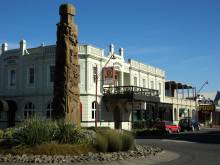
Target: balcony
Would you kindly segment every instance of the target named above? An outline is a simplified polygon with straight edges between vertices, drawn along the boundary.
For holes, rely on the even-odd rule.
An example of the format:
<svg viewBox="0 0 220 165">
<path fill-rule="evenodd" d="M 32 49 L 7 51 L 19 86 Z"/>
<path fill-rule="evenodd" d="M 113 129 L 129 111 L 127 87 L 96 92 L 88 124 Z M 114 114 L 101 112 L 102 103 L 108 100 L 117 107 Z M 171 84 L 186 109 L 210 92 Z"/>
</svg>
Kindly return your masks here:
<svg viewBox="0 0 220 165">
<path fill-rule="evenodd" d="M 179 105 L 190 106 L 195 106 L 195 101 L 193 100 L 188 99 L 184 98 L 170 97 L 166 96 L 165 98 L 165 102 L 167 103 Z"/>
<path fill-rule="evenodd" d="M 116 86 L 114 87 L 104 87 L 103 92 L 103 99 L 106 100 L 114 100 L 123 99 L 127 99 L 130 101 L 138 101 L 155 102 L 159 102 L 160 100 L 158 90 L 155 90 L 141 87 L 133 86 Z"/>
</svg>

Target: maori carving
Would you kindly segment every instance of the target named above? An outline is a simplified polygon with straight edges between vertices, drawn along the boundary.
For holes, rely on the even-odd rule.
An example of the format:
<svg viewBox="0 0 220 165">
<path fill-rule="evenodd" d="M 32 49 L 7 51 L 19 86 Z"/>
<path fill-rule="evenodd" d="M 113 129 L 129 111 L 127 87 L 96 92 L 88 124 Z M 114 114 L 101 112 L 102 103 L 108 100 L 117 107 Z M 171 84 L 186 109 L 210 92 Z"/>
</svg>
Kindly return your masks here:
<svg viewBox="0 0 220 165">
<path fill-rule="evenodd" d="M 69 4 L 64 4 L 60 6 L 59 14 L 60 12 L 60 21 L 57 25 L 57 38 L 56 51 L 55 72 L 54 89 L 53 110 L 52 115 L 54 119 L 64 119 L 77 125 L 80 126 L 80 93 L 78 83 L 79 85 L 80 72 L 80 68 L 78 62 L 78 48 L 77 27 L 74 22 L 73 17 L 75 14 L 75 7 Z"/>
</svg>

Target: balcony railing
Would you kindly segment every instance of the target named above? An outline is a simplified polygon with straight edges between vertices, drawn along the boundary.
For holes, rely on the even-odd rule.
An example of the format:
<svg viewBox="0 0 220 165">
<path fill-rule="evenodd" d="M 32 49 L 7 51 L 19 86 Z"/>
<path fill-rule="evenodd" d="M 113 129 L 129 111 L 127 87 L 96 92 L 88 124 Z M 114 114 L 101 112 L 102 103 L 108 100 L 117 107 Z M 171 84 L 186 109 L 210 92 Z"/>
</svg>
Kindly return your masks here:
<svg viewBox="0 0 220 165">
<path fill-rule="evenodd" d="M 113 95 L 136 95 L 148 97 L 155 96 L 155 97 L 159 97 L 159 93 L 158 90 L 150 89 L 141 87 L 133 86 L 117 86 L 113 87 L 104 87 L 104 96 Z"/>
</svg>

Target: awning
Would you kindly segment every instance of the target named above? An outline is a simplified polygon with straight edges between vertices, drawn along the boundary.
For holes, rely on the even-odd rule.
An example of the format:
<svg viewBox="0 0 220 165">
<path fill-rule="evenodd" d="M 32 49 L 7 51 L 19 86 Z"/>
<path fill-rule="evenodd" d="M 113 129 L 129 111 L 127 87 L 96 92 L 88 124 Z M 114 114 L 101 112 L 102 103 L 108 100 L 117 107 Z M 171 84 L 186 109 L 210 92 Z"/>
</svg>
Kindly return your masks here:
<svg viewBox="0 0 220 165">
<path fill-rule="evenodd" d="M 7 102 L 8 101 L 2 100 L 0 98 L 0 111 L 8 111 L 9 110 L 9 106 Z"/>
</svg>

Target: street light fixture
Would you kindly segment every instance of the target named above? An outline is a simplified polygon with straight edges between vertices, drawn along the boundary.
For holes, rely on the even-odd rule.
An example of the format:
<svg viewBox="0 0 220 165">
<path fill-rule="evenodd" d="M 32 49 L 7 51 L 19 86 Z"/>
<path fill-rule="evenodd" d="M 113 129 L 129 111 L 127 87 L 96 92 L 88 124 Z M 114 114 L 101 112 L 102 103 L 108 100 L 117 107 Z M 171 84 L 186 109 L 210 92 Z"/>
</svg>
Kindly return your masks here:
<svg viewBox="0 0 220 165">
<path fill-rule="evenodd" d="M 98 67 L 96 63 L 96 87 L 95 100 L 96 104 L 95 119 L 95 128 L 97 128 L 98 116 L 98 104 L 97 100 L 98 94 L 98 80 L 102 72 L 102 68 L 99 74 L 98 73 Z M 105 64 L 103 68 L 105 68 L 112 58 L 113 60 L 117 58 L 114 56 L 114 53 L 111 53 L 111 55 Z"/>
</svg>

